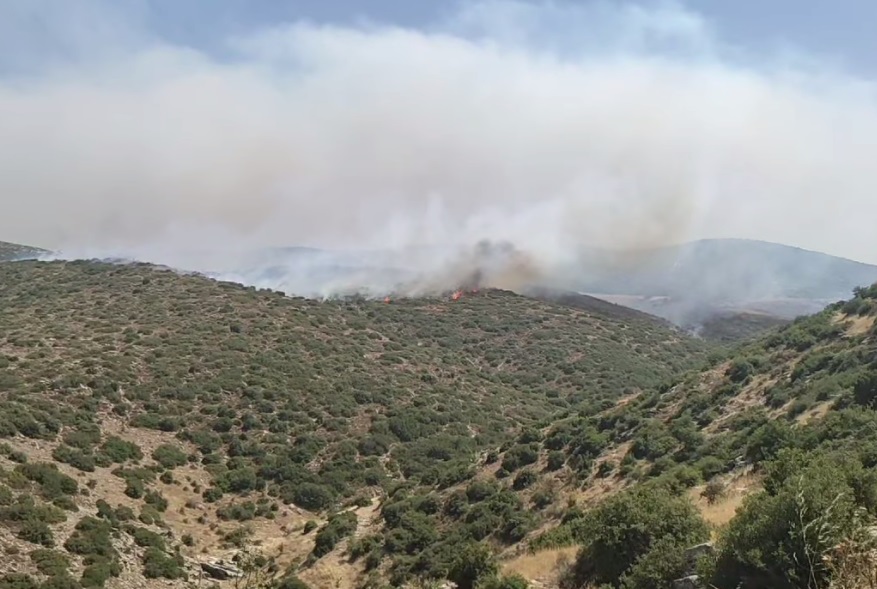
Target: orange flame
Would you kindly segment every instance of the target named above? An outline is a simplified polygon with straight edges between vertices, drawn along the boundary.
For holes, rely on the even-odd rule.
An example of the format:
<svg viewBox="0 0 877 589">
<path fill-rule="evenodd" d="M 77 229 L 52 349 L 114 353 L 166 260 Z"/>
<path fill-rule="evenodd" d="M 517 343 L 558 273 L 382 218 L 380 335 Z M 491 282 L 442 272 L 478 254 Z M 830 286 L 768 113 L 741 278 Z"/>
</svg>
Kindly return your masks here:
<svg viewBox="0 0 877 589">
<path fill-rule="evenodd" d="M 458 290 L 453 293 L 451 298 L 455 301 L 460 299 L 462 295 L 463 294 L 461 290 Z"/>
<path fill-rule="evenodd" d="M 388 296 L 384 298 L 384 303 L 390 303 L 391 301 L 390 297 Z"/>
</svg>

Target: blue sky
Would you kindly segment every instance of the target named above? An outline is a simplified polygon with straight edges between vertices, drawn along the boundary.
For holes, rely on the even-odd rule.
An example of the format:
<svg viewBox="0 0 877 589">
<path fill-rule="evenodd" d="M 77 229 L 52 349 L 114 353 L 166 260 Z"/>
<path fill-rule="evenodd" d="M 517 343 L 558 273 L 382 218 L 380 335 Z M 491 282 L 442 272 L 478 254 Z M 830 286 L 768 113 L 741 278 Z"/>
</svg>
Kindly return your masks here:
<svg viewBox="0 0 877 589">
<path fill-rule="evenodd" d="M 870 220 L 877 217 L 877 39 L 868 26 L 877 21 L 877 2 L 720 1 L 654 2 L 484 0 L 453 3 L 430 0 L 3 0 L 0 4 L 0 192 L 11 204 L 0 218 L 0 239 L 57 247 L 115 248 L 237 243 L 407 249 L 446 243 L 473 243 L 483 238 L 508 240 L 537 257 L 552 261 L 578 246 L 651 247 L 702 237 L 762 238 L 877 263 L 877 239 Z"/>
<path fill-rule="evenodd" d="M 0 30 L 7 41 L 0 40 L 0 47 L 26 47 L 26 52 L 0 57 L 0 62 L 12 60 L 23 69 L 35 66 L 39 56 L 66 57 L 71 49 L 70 39 L 58 34 L 69 14 L 89 15 L 102 6 L 125 18 L 129 26 L 145 30 L 168 41 L 209 51 L 220 52 L 227 37 L 278 24 L 305 20 L 316 23 L 353 24 L 376 22 L 408 27 L 428 28 L 452 16 L 458 7 L 472 3 L 467 0 L 122 0 L 113 3 L 101 0 L 6 0 L 8 6 L 0 8 L 0 14 L 11 11 L 27 18 L 5 18 Z M 877 3 L 869 0 L 768 0 L 679 0 L 676 4 L 701 16 L 723 41 L 754 53 L 792 50 L 815 54 L 851 71 L 870 76 L 877 74 L 877 36 L 873 32 L 873 23 L 877 22 Z M 555 5 L 584 6 L 598 4 L 592 0 L 553 0 Z M 112 41 L 120 41 L 119 31 L 96 31 Z M 635 3 L 642 6 L 669 5 L 661 0 L 641 0 Z M 624 4 L 607 0 L 603 4 Z"/>
<path fill-rule="evenodd" d="M 873 32 L 877 17 L 877 3 L 869 0 L 689 0 L 678 3 L 700 14 L 729 42 L 757 50 L 774 50 L 778 47 L 792 46 L 836 60 L 855 70 L 877 73 L 877 35 Z M 355 22 L 366 19 L 408 26 L 427 26 L 453 12 L 452 5 L 462 3 L 449 0 L 218 0 L 190 0 L 186 2 L 171 0 L 152 0 L 156 25 L 175 39 L 199 38 L 205 40 L 221 31 L 249 25 L 256 26 L 278 21 L 305 18 L 320 22 Z M 212 32 L 205 24 L 214 20 L 203 16 L 211 11 L 219 14 L 219 28 Z M 567 4 L 587 4 L 591 0 L 569 0 Z M 660 3 L 652 0 L 640 4 L 655 5 Z"/>
</svg>

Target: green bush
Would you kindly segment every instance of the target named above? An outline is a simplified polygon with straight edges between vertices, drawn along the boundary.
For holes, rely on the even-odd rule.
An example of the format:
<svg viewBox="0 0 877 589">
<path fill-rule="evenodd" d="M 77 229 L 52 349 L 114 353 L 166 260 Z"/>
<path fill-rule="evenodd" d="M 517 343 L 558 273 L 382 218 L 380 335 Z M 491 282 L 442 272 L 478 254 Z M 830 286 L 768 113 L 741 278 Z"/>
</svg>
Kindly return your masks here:
<svg viewBox="0 0 877 589">
<path fill-rule="evenodd" d="M 64 574 L 51 577 L 44 582 L 40 587 L 40 589 L 80 589 L 83 585 L 71 576 Z"/>
<path fill-rule="evenodd" d="M 528 589 L 530 586 L 528 581 L 522 576 L 514 574 L 515 575 L 489 577 L 488 579 L 479 580 L 476 586 L 479 589 Z"/>
<path fill-rule="evenodd" d="M 23 522 L 18 531 L 17 536 L 20 539 L 35 544 L 39 544 L 51 548 L 54 544 L 54 536 L 51 529 L 45 522 L 36 520 L 28 520 Z"/>
<path fill-rule="evenodd" d="M 40 584 L 29 575 L 24 573 L 7 573 L 0 577 L 0 589 L 39 589 Z"/>
<path fill-rule="evenodd" d="M 70 566 L 70 561 L 68 557 L 62 553 L 53 550 L 43 549 L 38 549 L 30 552 L 29 557 L 39 572 L 49 577 L 64 574 L 67 572 Z"/>
<path fill-rule="evenodd" d="M 117 555 L 112 543 L 112 526 L 107 522 L 86 515 L 77 523 L 72 534 L 66 541 L 64 545 L 68 552 L 88 557 L 97 556 L 113 561 Z"/>
<path fill-rule="evenodd" d="M 304 509 L 317 512 L 327 508 L 331 505 L 334 500 L 333 493 L 326 486 L 312 483 L 303 483 L 293 488 L 291 494 L 292 503 Z"/>
<path fill-rule="evenodd" d="M 665 555 L 706 540 L 709 536 L 708 528 L 695 508 L 687 498 L 678 496 L 657 485 L 642 485 L 611 497 L 586 516 L 583 525 L 585 542 L 578 554 L 574 567 L 574 575 L 578 583 L 608 584 L 620 588 L 626 574 L 641 580 L 648 577 L 650 583 L 659 584 L 674 580 L 671 578 L 656 578 L 650 575 L 660 569 L 658 556 L 649 556 L 654 549 Z M 634 567 L 642 562 L 640 568 Z"/>
<path fill-rule="evenodd" d="M 516 475 L 513 481 L 513 488 L 516 490 L 522 490 L 527 488 L 534 484 L 538 480 L 538 476 L 536 472 L 530 469 L 524 469 Z"/>
<path fill-rule="evenodd" d="M 119 563 L 102 557 L 90 557 L 87 559 L 89 563 L 84 569 L 81 577 L 81 586 L 89 588 L 97 588 L 104 587 L 107 581 L 112 577 L 116 577 L 120 575 L 122 570 Z"/>
<path fill-rule="evenodd" d="M 356 529 L 357 525 L 357 520 L 355 514 L 351 512 L 346 512 L 331 516 L 325 526 L 318 531 L 315 537 L 315 544 L 312 553 L 314 557 L 319 558 L 330 552 L 336 546 L 339 541 L 353 533 Z"/>
<path fill-rule="evenodd" d="M 186 578 L 184 567 L 184 562 L 181 556 L 177 555 L 169 555 L 159 548 L 153 547 L 148 547 L 143 558 L 143 574 L 148 579 L 156 579 L 161 578 L 173 580 Z"/>
<path fill-rule="evenodd" d="M 166 548 L 164 539 L 160 535 L 145 528 L 133 526 L 130 532 L 136 544 L 141 547 L 153 547 L 163 551 Z"/>
<path fill-rule="evenodd" d="M 310 586 L 296 576 L 294 575 L 287 575 L 280 580 L 277 585 L 275 589 L 310 589 Z"/>
<path fill-rule="evenodd" d="M 129 461 L 136 461 L 143 458 L 142 452 L 136 444 L 124 440 L 115 436 L 109 436 L 105 441 L 100 448 L 100 453 L 107 457 L 111 462 L 120 464 Z"/>
<path fill-rule="evenodd" d="M 77 448 L 62 445 L 57 447 L 53 450 L 52 457 L 59 462 L 65 463 L 83 472 L 95 472 L 96 464 L 94 456 Z"/>
<path fill-rule="evenodd" d="M 186 454 L 175 445 L 167 444 L 162 444 L 155 449 L 152 454 L 153 459 L 166 469 L 172 469 L 187 464 L 188 458 Z"/>
<path fill-rule="evenodd" d="M 534 463 L 538 460 L 539 452 L 538 444 L 521 444 L 513 447 L 508 450 L 503 457 L 501 465 L 503 470 L 507 472 L 512 472 L 520 468 Z"/>
<path fill-rule="evenodd" d="M 858 509 L 874 510 L 877 505 L 874 475 L 863 468 L 854 455 L 835 455 L 808 454 L 798 450 L 787 449 L 778 453 L 776 460 L 769 465 L 764 492 L 748 497 L 721 537 L 719 562 L 713 583 L 721 589 L 736 587 L 741 582 L 780 589 L 793 589 L 808 585 L 813 578 L 820 588 L 827 582 L 827 570 L 820 565 L 810 566 L 809 562 L 820 562 L 827 551 L 852 534 L 859 522 Z"/>
<path fill-rule="evenodd" d="M 469 543 L 457 547 L 456 556 L 452 562 L 448 574 L 448 579 L 455 583 L 459 589 L 474 589 L 479 581 L 486 580 L 496 577 L 499 569 L 494 556 L 489 547 L 480 543 Z"/>
<path fill-rule="evenodd" d="M 42 493 L 46 498 L 51 499 L 66 495 L 72 496 L 77 494 L 78 490 L 78 485 L 75 480 L 59 471 L 56 465 L 45 463 L 29 463 L 25 464 L 20 464 L 15 467 L 15 471 L 21 474 L 26 478 L 39 484 L 41 488 Z"/>
</svg>

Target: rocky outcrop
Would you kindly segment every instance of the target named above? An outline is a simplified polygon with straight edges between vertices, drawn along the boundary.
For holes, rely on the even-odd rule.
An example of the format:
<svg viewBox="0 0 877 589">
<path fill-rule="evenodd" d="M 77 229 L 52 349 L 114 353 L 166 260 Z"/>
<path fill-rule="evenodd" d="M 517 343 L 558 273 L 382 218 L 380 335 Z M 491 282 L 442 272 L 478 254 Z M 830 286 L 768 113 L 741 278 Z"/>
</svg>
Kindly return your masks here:
<svg viewBox="0 0 877 589">
<path fill-rule="evenodd" d="M 227 580 L 241 577 L 242 573 L 239 569 L 232 565 L 219 561 L 220 562 L 213 561 L 215 562 L 200 562 L 199 564 L 202 571 L 210 577 L 217 580 Z"/>
</svg>

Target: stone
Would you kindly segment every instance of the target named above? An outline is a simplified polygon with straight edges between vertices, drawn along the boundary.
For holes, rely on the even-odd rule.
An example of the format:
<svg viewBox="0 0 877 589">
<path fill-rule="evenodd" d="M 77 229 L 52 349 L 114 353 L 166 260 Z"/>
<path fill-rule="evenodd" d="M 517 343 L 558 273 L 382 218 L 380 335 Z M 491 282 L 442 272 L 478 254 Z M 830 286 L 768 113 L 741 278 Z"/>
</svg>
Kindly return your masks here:
<svg viewBox="0 0 877 589">
<path fill-rule="evenodd" d="M 234 566 L 213 562 L 202 562 L 199 563 L 202 570 L 210 577 L 217 580 L 227 580 L 242 577 L 242 572 Z"/>
</svg>

